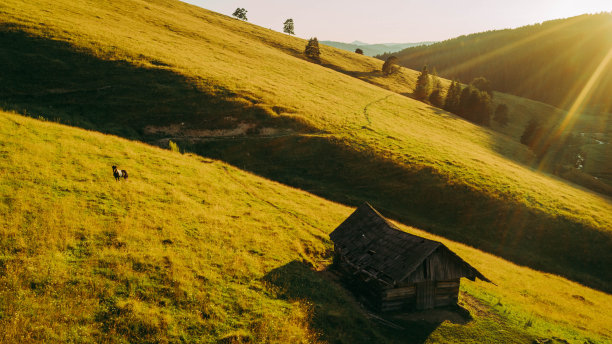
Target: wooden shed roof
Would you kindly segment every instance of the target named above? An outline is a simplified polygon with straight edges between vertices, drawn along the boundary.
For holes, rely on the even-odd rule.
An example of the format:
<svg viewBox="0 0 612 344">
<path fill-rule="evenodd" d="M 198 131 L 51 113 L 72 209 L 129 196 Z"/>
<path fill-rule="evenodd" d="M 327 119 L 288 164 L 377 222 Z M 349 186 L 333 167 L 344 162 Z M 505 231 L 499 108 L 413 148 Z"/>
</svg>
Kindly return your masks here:
<svg viewBox="0 0 612 344">
<path fill-rule="evenodd" d="M 466 277 L 472 280 L 476 278 L 490 282 L 487 278 L 441 243 L 436 241 L 430 240 L 401 231 L 368 204 L 365 203 L 359 207 L 341 224 L 330 234 L 331 240 L 335 243 L 336 247 L 349 263 L 364 272 L 376 279 L 387 284 L 393 284 L 400 283 L 413 273 L 430 255 L 439 249 L 447 250 L 452 258 L 452 263 L 458 267 L 457 271 L 461 271 L 461 277 Z"/>
</svg>

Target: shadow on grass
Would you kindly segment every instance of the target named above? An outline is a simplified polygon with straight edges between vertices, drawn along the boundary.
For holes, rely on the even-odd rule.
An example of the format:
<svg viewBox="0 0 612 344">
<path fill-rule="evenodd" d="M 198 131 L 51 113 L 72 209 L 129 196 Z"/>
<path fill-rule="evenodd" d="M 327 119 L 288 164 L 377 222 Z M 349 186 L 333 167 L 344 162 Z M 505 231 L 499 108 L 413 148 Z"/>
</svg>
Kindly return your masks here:
<svg viewBox="0 0 612 344">
<path fill-rule="evenodd" d="M 382 72 L 378 70 L 367 71 L 351 71 L 341 70 L 336 67 L 337 66 L 329 65 L 325 65 L 325 67 L 336 70 L 340 72 L 349 76 L 361 79 L 365 78 L 366 80 L 369 78 L 375 77 L 382 76 Z"/>
<path fill-rule="evenodd" d="M 365 199 L 386 216 L 456 241 L 462 242 L 512 261 L 537 269 L 562 275 L 596 288 L 611 289 L 606 282 L 612 279 L 612 270 L 604 268 L 612 262 L 612 253 L 608 250 L 612 245 L 612 238 L 605 233 L 587 228 L 560 216 L 554 217 L 519 204 L 478 192 L 465 185 L 450 183 L 439 176 L 433 168 L 404 166 L 367 152 L 357 152 L 344 141 L 328 137 L 299 136 L 266 139 L 259 140 L 255 146 L 250 142 L 216 141 L 202 142 L 189 147 L 193 151 L 217 159 L 221 159 L 246 170 L 344 204 L 358 207 Z"/>
<path fill-rule="evenodd" d="M 328 271 L 319 272 L 312 270 L 309 264 L 298 261 L 294 261 L 271 271 L 263 279 L 278 289 L 281 297 L 288 300 L 304 300 L 312 304 L 313 310 L 311 325 L 313 329 L 321 334 L 321 339 L 331 343 L 424 343 L 431 334 L 445 320 L 453 320 L 457 317 L 453 311 L 442 313 L 437 311 L 399 314 L 391 316 L 383 316 L 374 314 L 360 306 L 353 296 L 348 292 L 331 277 L 332 273 Z"/>
<path fill-rule="evenodd" d="M 249 129 L 256 132 L 258 126 L 284 127 L 307 132 L 313 130 L 302 123 L 280 116 L 276 114 L 287 109 L 261 107 L 257 99 L 235 94 L 228 90 L 199 79 L 189 79 L 165 68 L 165 64 L 152 58 L 141 56 L 136 57 L 141 67 L 122 61 L 106 60 L 87 51 L 80 51 L 66 42 L 30 36 L 13 26 L 0 25 L 0 63 L 2 70 L 0 77 L 0 107 L 6 110 L 13 110 L 19 113 L 133 139 L 151 139 L 155 134 L 144 129 L 149 125 L 160 127 L 181 124 L 186 128 L 235 129 L 241 122 L 255 125 Z"/>
</svg>

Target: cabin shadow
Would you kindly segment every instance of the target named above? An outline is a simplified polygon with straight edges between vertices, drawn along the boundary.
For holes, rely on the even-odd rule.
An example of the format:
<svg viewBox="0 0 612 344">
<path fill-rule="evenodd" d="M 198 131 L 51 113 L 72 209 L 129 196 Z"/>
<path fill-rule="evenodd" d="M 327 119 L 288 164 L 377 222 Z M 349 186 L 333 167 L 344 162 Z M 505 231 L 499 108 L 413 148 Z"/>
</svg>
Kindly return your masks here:
<svg viewBox="0 0 612 344">
<path fill-rule="evenodd" d="M 351 288 L 350 282 L 342 278 L 333 265 L 323 271 L 315 271 L 309 263 L 296 260 L 271 271 L 262 279 L 277 290 L 280 298 L 287 300 L 303 300 L 312 305 L 312 316 L 310 325 L 313 330 L 321 334 L 322 339 L 330 343 L 424 343 L 443 321 L 464 324 L 470 321 L 471 317 L 468 311 L 458 306 L 426 311 L 384 313 L 380 314 L 362 304 L 362 300 L 357 299 Z"/>
</svg>

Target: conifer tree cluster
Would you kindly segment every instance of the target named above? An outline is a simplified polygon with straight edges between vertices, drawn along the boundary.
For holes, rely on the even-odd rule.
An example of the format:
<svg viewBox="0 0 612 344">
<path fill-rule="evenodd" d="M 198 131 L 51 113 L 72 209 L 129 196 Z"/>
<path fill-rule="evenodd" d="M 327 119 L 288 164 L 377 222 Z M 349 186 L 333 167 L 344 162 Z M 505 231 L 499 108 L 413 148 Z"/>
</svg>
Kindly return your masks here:
<svg viewBox="0 0 612 344">
<path fill-rule="evenodd" d="M 452 81 L 443 104 L 443 109 L 458 115 L 477 124 L 489 126 L 492 112 L 492 100 L 493 92 L 489 82 L 484 78 L 476 78 L 468 87 L 462 87 L 460 82 Z M 508 107 L 504 104 L 500 104 L 496 110 L 496 115 L 494 119 L 503 126 L 507 124 L 508 120 Z"/>
</svg>

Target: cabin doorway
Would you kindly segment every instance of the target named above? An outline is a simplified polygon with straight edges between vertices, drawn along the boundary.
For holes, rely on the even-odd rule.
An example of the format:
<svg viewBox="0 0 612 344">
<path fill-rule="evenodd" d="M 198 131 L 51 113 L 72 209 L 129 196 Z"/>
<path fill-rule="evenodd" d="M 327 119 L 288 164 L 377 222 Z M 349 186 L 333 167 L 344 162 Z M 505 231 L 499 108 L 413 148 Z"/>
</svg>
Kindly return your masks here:
<svg viewBox="0 0 612 344">
<path fill-rule="evenodd" d="M 417 310 L 422 310 L 431 309 L 435 307 L 435 281 L 423 281 L 425 282 L 416 283 L 416 306 Z"/>
</svg>

